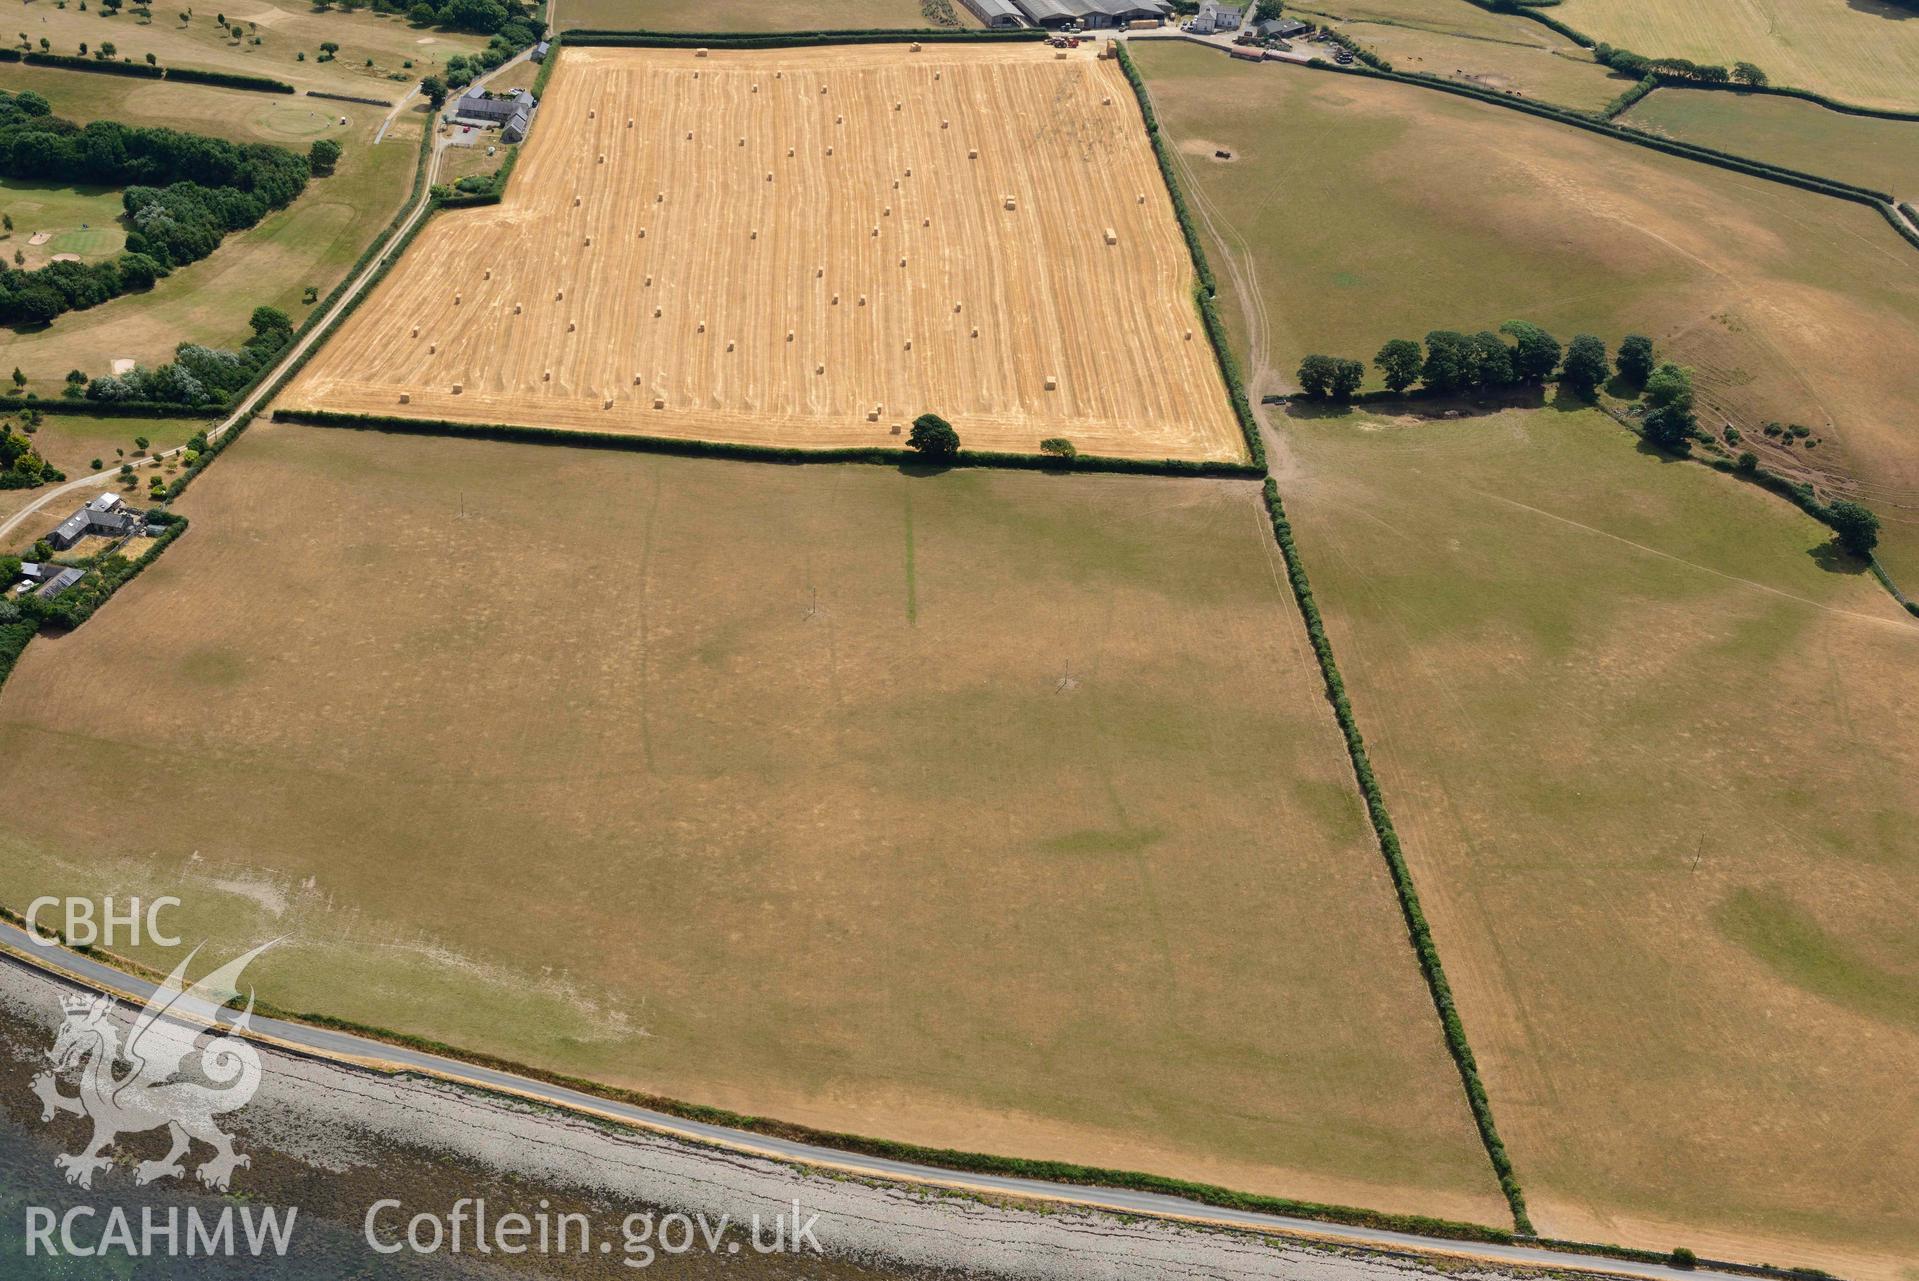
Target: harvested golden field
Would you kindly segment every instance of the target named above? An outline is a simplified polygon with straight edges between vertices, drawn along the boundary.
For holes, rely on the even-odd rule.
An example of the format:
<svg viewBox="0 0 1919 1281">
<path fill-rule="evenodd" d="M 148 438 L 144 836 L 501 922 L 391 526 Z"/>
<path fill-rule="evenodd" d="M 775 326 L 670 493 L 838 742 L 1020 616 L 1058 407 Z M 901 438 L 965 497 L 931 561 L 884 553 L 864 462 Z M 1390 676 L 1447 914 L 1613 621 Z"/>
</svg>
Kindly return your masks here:
<svg viewBox="0 0 1919 1281">
<path fill-rule="evenodd" d="M 1272 64 L 1246 66 L 1190 44 L 1140 41 L 1133 46 L 1163 126 L 1178 143 L 1189 197 L 1221 240 L 1212 260 L 1221 282 L 1220 308 L 1246 350 L 1249 392 L 1287 388 L 1302 357 L 1315 351 L 1369 361 L 1389 338 L 1421 339 L 1433 329 L 1488 330 L 1513 317 L 1536 321 L 1561 338 L 1592 332 L 1613 348 L 1628 333 L 1652 336 L 1662 357 L 1693 367 L 1706 426 L 1734 423 L 1767 464 L 1865 502 L 1885 521 L 1880 558 L 1910 594 L 1919 595 L 1919 437 L 1909 351 L 1919 350 L 1919 254 L 1871 209 L 1709 166 L 1429 89 Z M 1787 447 L 1761 433 L 1768 421 L 1807 424 L 1821 444 Z M 1230 164 L 1211 160 L 1213 143 L 1234 151 Z M 1286 119 L 1291 135 L 1265 125 Z"/>
<path fill-rule="evenodd" d="M 1832 553 L 1831 531 L 1755 487 L 1650 453 L 1597 410 L 1548 408 L 1437 422 L 1354 413 L 1288 421 L 1290 516 L 1536 1225 L 1552 1235 L 1907 1281 L 1919 1235 L 1919 734 L 1909 708 L 1919 629 L 1853 559 Z"/>
<path fill-rule="evenodd" d="M 549 22 L 557 29 L 583 28 L 717 32 L 797 31 L 933 27 L 919 0 L 829 0 L 824 5 L 813 0 L 648 0 L 642 5 L 630 0 L 559 0 L 549 8 Z M 950 0 L 957 26 L 976 27 L 978 23 L 958 0 Z"/>
<path fill-rule="evenodd" d="M 1238 459 L 1244 448 L 1192 298 L 1193 269 L 1121 68 L 1085 48 L 1059 60 L 1043 44 L 720 51 L 567 49 L 502 205 L 440 216 L 281 399 L 281 405 L 803 447 L 900 445 L 902 427 L 927 410 L 949 418 L 970 447 L 1034 452 L 1045 437 L 1067 436 L 1084 452 L 1135 457 Z"/>
<path fill-rule="evenodd" d="M 1919 12 L 1888 0 L 1567 0 L 1551 14 L 1591 37 L 1653 57 L 1673 56 L 1725 66 L 1742 59 L 1760 65 L 1775 83 L 1814 90 L 1843 101 L 1868 106 L 1908 110 L 1919 109 Z"/>
<path fill-rule="evenodd" d="M 286 935 L 254 971 L 264 1000 L 395 1028 L 609 1082 L 822 1126 L 948 1146 L 1160 1171 L 1256 1190 L 1502 1223 L 1506 1214 L 1417 968 L 1258 495 L 1250 482 L 964 470 L 923 477 L 880 466 L 794 467 L 255 424 L 181 500 L 192 530 L 78 632 L 31 645 L 0 696 L 0 756 L 19 795 L 88 795 L 100 804 L 19 806 L 0 829 L 0 884 L 10 905 L 56 892 L 178 893 L 182 932 L 222 945 Z"/>
</svg>

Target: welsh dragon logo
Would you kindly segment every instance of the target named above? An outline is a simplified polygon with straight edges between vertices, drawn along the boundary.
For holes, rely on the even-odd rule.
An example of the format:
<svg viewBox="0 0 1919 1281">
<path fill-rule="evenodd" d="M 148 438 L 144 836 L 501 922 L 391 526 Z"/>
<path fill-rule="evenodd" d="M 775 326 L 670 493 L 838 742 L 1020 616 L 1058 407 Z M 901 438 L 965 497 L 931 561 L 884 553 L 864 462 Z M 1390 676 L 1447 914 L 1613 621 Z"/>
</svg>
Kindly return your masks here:
<svg viewBox="0 0 1919 1281">
<path fill-rule="evenodd" d="M 226 1191 L 235 1170 L 251 1164 L 213 1120 L 249 1104 L 261 1081 L 262 1070 L 257 1050 L 240 1035 L 249 1029 L 253 1003 L 250 993 L 246 1011 L 227 1029 L 216 1023 L 216 1012 L 236 991 L 241 973 L 270 943 L 249 952 L 187 987 L 184 976 L 199 948 L 188 955 L 146 1003 L 122 1047 L 111 996 L 72 995 L 61 998 L 65 1020 L 48 1055 L 53 1068 L 34 1077 L 31 1088 L 43 1103 L 43 1122 L 65 1112 L 90 1118 L 94 1127 L 91 1141 L 79 1152 L 53 1158 L 70 1183 L 91 1189 L 93 1175 L 112 1163 L 107 1153 L 120 1136 L 167 1127 L 173 1147 L 163 1159 L 139 1162 L 135 1174 L 137 1184 L 186 1175 L 182 1161 L 196 1140 L 213 1148 L 215 1154 L 196 1169 L 197 1179 L 211 1189 Z M 77 1072 L 77 1095 L 59 1093 L 59 1076 Z"/>
</svg>

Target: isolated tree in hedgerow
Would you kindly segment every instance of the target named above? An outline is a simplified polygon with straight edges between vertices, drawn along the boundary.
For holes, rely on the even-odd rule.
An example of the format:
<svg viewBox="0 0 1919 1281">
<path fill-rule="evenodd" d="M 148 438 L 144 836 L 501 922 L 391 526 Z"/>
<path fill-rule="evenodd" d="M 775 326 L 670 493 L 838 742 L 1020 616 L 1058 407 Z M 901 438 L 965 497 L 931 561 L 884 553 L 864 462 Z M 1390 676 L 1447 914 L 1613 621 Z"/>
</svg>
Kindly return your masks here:
<svg viewBox="0 0 1919 1281">
<path fill-rule="evenodd" d="M 1734 81 L 1741 84 L 1759 87 L 1769 84 L 1769 77 L 1759 66 L 1747 61 L 1739 61 L 1732 67 L 1731 76 Z"/>
<path fill-rule="evenodd" d="M 1652 340 L 1642 335 L 1628 335 L 1621 342 L 1615 357 L 1615 369 L 1622 378 L 1635 385 L 1644 385 L 1653 372 L 1655 359 Z"/>
<path fill-rule="evenodd" d="M 1342 404 L 1349 403 L 1364 382 L 1365 366 L 1359 361 L 1347 358 L 1334 358 L 1330 388 L 1330 396 L 1333 401 Z"/>
<path fill-rule="evenodd" d="M 1481 331 L 1470 338 L 1471 382 L 1481 388 L 1489 388 L 1507 385 L 1514 381 L 1513 352 L 1497 334 L 1490 331 Z"/>
<path fill-rule="evenodd" d="M 1064 437 L 1051 437 L 1041 441 L 1040 447 L 1042 453 L 1052 456 L 1070 460 L 1077 457 L 1077 448 L 1071 440 Z"/>
<path fill-rule="evenodd" d="M 1870 556 L 1878 541 L 1880 521 L 1872 511 L 1855 502 L 1841 499 L 1834 502 L 1827 507 L 1827 521 L 1833 527 L 1842 546 L 1848 551 L 1862 558 Z"/>
<path fill-rule="evenodd" d="M 443 106 L 448 96 L 448 88 L 445 81 L 439 75 L 431 75 L 424 78 L 421 83 L 421 90 L 432 108 L 436 110 Z"/>
<path fill-rule="evenodd" d="M 1646 395 L 1649 409 L 1644 419 L 1644 432 L 1649 441 L 1674 453 L 1686 453 L 1690 447 L 1690 439 L 1697 425 L 1693 410 L 1694 397 L 1689 372 L 1676 365 L 1667 363 L 1658 367 L 1646 382 Z"/>
<path fill-rule="evenodd" d="M 1316 400 L 1325 400 L 1330 398 L 1336 361 L 1333 357 L 1321 354 L 1311 354 L 1304 358 L 1296 373 L 1296 379 L 1306 397 Z"/>
<path fill-rule="evenodd" d="M 309 150 L 309 161 L 312 172 L 320 175 L 331 174 L 340 158 L 342 149 L 339 143 L 330 139 L 318 139 L 311 144 Z"/>
<path fill-rule="evenodd" d="M 1473 369 L 1470 340 L 1464 334 L 1454 331 L 1432 331 L 1425 338 L 1426 355 L 1421 371 L 1421 382 L 1430 390 L 1441 393 L 1456 392 L 1471 384 Z"/>
<path fill-rule="evenodd" d="M 1381 371 L 1387 388 L 1394 393 L 1401 393 L 1420 377 L 1422 354 L 1418 344 L 1408 339 L 1393 339 L 1384 344 L 1374 359 L 1374 364 Z"/>
<path fill-rule="evenodd" d="M 926 413 L 915 419 L 907 442 L 908 446 L 925 457 L 939 459 L 952 459 L 960 451 L 960 440 L 957 432 L 946 420 L 932 413 Z"/>
<path fill-rule="evenodd" d="M 1607 377 L 1608 369 L 1607 355 L 1603 341 L 1593 334 L 1576 335 L 1567 349 L 1559 375 L 1561 384 L 1585 399 L 1592 399 L 1598 387 Z"/>
<path fill-rule="evenodd" d="M 1540 326 L 1523 320 L 1510 320 L 1501 326 L 1501 332 L 1513 338 L 1515 343 L 1511 358 L 1513 380 L 1523 384 L 1540 384 L 1550 378 L 1560 362 L 1562 349 L 1558 341 Z"/>
</svg>

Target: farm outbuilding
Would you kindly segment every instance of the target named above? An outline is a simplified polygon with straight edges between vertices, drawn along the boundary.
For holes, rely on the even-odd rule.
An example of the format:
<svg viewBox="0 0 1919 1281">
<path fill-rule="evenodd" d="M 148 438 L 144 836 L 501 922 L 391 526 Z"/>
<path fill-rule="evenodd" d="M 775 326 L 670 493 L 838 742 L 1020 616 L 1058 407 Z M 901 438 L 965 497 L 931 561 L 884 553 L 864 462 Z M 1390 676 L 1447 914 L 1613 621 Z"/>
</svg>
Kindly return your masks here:
<svg viewBox="0 0 1919 1281">
<path fill-rule="evenodd" d="M 1061 27 L 1076 23 L 1087 28 L 1123 28 L 1133 21 L 1168 18 L 1172 12 L 1171 0 L 1012 0 L 1015 5 L 1031 24 L 1038 26 Z"/>
<path fill-rule="evenodd" d="M 112 537 L 132 532 L 140 523 L 132 512 L 126 509 L 118 495 L 102 494 L 72 514 L 46 535 L 46 541 L 56 550 L 63 551 L 72 548 L 87 536 L 96 535 Z"/>
<path fill-rule="evenodd" d="M 1018 7 L 1010 0 L 962 0 L 963 5 L 987 28 L 1017 28 L 1026 25 L 1026 21 Z"/>
<path fill-rule="evenodd" d="M 476 127 L 500 127 L 505 142 L 523 142 L 539 103 L 533 95 L 516 88 L 496 97 L 476 88 L 461 96 L 446 117 L 449 122 Z"/>
</svg>

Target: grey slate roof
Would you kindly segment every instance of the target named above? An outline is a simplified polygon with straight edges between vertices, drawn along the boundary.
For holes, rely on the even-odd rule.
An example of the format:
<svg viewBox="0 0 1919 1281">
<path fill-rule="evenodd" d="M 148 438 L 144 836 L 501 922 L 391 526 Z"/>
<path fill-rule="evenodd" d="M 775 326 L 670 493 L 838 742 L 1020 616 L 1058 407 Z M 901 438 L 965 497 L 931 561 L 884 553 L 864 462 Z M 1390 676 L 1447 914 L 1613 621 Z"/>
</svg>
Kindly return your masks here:
<svg viewBox="0 0 1919 1281">
<path fill-rule="evenodd" d="M 65 568 L 51 578 L 38 590 L 37 595 L 43 599 L 52 599 L 62 594 L 84 576 L 85 571 L 77 568 Z"/>
<path fill-rule="evenodd" d="M 65 540 L 69 545 L 85 535 L 90 523 L 90 515 L 84 508 L 72 514 L 53 530 L 52 540 Z"/>
</svg>

